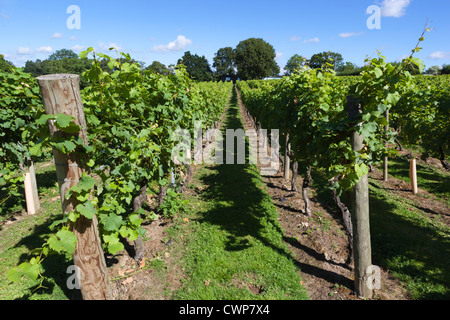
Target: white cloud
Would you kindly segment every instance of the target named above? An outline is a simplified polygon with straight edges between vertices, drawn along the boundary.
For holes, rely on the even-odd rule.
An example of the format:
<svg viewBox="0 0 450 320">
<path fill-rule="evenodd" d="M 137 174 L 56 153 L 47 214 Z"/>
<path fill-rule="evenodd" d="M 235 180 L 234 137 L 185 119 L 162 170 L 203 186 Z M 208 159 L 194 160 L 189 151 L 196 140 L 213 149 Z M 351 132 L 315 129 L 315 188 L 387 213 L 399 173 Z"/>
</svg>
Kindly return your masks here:
<svg viewBox="0 0 450 320">
<path fill-rule="evenodd" d="M 303 41 L 303 43 L 318 43 L 320 42 L 319 38 L 315 37 L 317 38 L 308 39 Z"/>
<path fill-rule="evenodd" d="M 301 39 L 301 37 L 296 36 L 292 36 L 291 38 L 290 36 L 290 41 L 293 42 L 302 40 Z"/>
<path fill-rule="evenodd" d="M 278 60 L 282 58 L 283 54 L 282 52 L 276 52 L 276 55 L 275 60 Z"/>
<path fill-rule="evenodd" d="M 36 52 L 41 53 L 51 53 L 53 50 L 53 48 L 49 46 L 43 46 L 38 48 L 37 47 Z"/>
<path fill-rule="evenodd" d="M 50 37 L 53 39 L 59 39 L 63 37 L 63 34 L 61 33 L 55 33 Z"/>
<path fill-rule="evenodd" d="M 358 32 L 360 33 L 353 32 L 349 32 L 351 33 L 340 33 L 339 36 L 343 38 L 350 38 L 348 37 L 358 36 L 364 34 L 364 32 Z"/>
<path fill-rule="evenodd" d="M 72 41 L 78 40 L 79 39 L 75 36 L 73 36 L 69 39 Z"/>
<path fill-rule="evenodd" d="M 118 51 L 122 50 L 122 47 L 119 45 L 115 43 L 110 42 L 107 44 L 106 44 L 102 42 L 99 43 L 99 44 L 101 48 L 101 49 L 106 50 L 110 50 L 108 49 L 113 48 Z"/>
<path fill-rule="evenodd" d="M 30 49 L 26 47 L 18 47 L 16 51 L 18 55 L 30 55 L 32 53 L 31 49 Z"/>
<path fill-rule="evenodd" d="M 188 39 L 184 36 L 183 35 L 179 35 L 176 40 L 166 45 L 155 45 L 152 50 L 153 51 L 158 52 L 179 51 L 183 50 L 188 46 L 192 44 L 192 40 Z"/>
<path fill-rule="evenodd" d="M 428 57 L 429 59 L 440 60 L 450 58 L 450 52 L 438 51 L 431 53 Z"/>
<path fill-rule="evenodd" d="M 397 18 L 402 16 L 406 14 L 406 8 L 410 5 L 411 1 L 412 0 L 383 0 L 381 8 L 381 15 L 384 17 L 395 17 Z"/>
<path fill-rule="evenodd" d="M 76 45 L 72 47 L 72 50 L 77 51 L 82 51 L 86 49 L 87 49 L 87 47 L 82 45 Z"/>
</svg>

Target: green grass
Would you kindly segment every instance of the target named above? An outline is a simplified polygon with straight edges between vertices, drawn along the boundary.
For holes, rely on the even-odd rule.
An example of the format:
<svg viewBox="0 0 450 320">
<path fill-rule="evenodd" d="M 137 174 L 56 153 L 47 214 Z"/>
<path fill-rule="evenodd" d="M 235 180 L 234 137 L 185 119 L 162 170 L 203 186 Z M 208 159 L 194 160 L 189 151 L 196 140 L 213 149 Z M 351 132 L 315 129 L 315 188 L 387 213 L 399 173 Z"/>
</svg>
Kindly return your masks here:
<svg viewBox="0 0 450 320">
<path fill-rule="evenodd" d="M 421 300 L 434 299 L 450 299 L 450 228 L 436 219 L 431 219 L 429 215 L 418 208 L 413 202 L 395 195 L 381 187 L 378 182 L 371 180 L 370 185 L 371 231 L 374 264 L 381 266 L 389 270 L 400 280 L 405 284 L 412 298 Z"/>
<path fill-rule="evenodd" d="M 175 299 L 215 300 L 228 299 L 271 299 L 275 300 L 290 299 L 308 299 L 307 295 L 300 283 L 301 279 L 292 257 L 283 241 L 283 233 L 277 219 L 277 212 L 270 197 L 264 190 L 262 180 L 255 165 L 238 165 L 226 164 L 201 168 L 192 184 L 206 188 L 199 197 L 191 196 L 191 203 L 195 208 L 188 231 L 185 231 L 182 244 L 187 246 L 183 263 L 188 277 L 183 287 L 174 294 Z M 228 129 L 242 128 L 235 92 L 229 106 L 224 126 Z"/>
<path fill-rule="evenodd" d="M 405 285 L 411 298 L 415 300 L 440 299 L 450 299 L 450 227 L 441 222 L 439 215 L 432 215 L 427 209 L 423 209 L 419 202 L 398 195 L 383 187 L 381 182 L 375 179 L 369 179 L 371 235 L 373 264 L 377 265 L 390 272 Z M 434 200 L 448 203 L 449 187 L 448 174 L 432 167 L 419 165 L 418 170 L 421 188 L 426 189 L 433 194 Z M 325 187 L 327 183 L 322 172 L 314 171 L 313 176 L 314 180 L 313 185 L 317 193 L 317 200 L 331 211 L 334 217 L 341 217 L 333 202 L 330 191 Z M 389 175 L 409 182 L 409 162 L 406 158 L 390 159 Z M 343 202 L 349 203 L 345 192 L 342 197 Z"/>
<path fill-rule="evenodd" d="M 10 284 L 6 276 L 8 270 L 30 259 L 30 250 L 41 247 L 46 236 L 50 234 L 49 226 L 56 220 L 61 218 L 62 212 L 59 199 L 55 199 L 58 195 L 58 189 L 54 165 L 44 166 L 36 164 L 36 176 L 38 187 L 38 192 L 41 198 L 41 209 L 36 215 L 30 216 L 26 215 L 9 225 L 3 223 L 19 213 L 26 214 L 26 205 L 24 199 L 14 198 L 8 204 L 8 209 L 0 219 L 0 300 L 22 299 L 33 300 L 65 300 L 77 293 L 66 290 L 65 282 L 67 278 L 66 269 L 72 262 L 63 256 L 56 255 L 45 259 L 42 266 L 47 278 L 43 283 L 46 288 L 34 290 L 40 283 L 25 279 L 18 283 Z"/>
<path fill-rule="evenodd" d="M 427 191 L 442 199 L 450 207 L 450 173 L 433 167 L 432 165 L 417 164 L 417 175 L 418 187 Z M 409 171 L 410 167 L 410 160 L 403 157 L 398 157 L 396 158 L 389 159 L 389 175 L 396 178 L 410 183 Z"/>
</svg>

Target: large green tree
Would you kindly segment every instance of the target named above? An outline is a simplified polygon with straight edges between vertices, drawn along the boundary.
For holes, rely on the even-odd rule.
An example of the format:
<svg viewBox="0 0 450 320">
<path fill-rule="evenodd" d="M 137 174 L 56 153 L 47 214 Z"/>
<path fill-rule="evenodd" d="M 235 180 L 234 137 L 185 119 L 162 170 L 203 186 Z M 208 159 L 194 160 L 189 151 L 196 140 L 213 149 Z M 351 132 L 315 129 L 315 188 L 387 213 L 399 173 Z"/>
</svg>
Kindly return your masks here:
<svg viewBox="0 0 450 320">
<path fill-rule="evenodd" d="M 431 66 L 431 67 L 427 69 L 426 74 L 437 75 L 441 74 L 441 67 L 437 65 L 433 66 Z"/>
<path fill-rule="evenodd" d="M 76 53 L 71 50 L 66 49 L 62 49 L 57 51 L 51 55 L 45 60 L 27 61 L 25 65 L 24 71 L 30 74 L 35 77 L 43 75 L 52 74 L 61 74 L 65 73 L 70 74 L 77 74 L 79 75 L 91 67 L 91 62 L 87 59 L 80 59 Z"/>
<path fill-rule="evenodd" d="M 342 67 L 343 59 L 342 55 L 338 53 L 329 51 L 330 52 L 324 52 L 316 54 L 313 55 L 309 61 L 309 63 L 310 67 L 316 69 L 320 68 L 326 64 L 327 63 L 331 64 L 333 69 L 336 71 L 340 68 Z"/>
<path fill-rule="evenodd" d="M 286 75 L 290 75 L 294 73 L 296 70 L 300 70 L 302 67 L 306 65 L 307 61 L 307 59 L 302 56 L 298 54 L 295 54 L 288 60 L 286 65 L 284 68 L 286 72 Z"/>
<path fill-rule="evenodd" d="M 337 70 L 338 71 L 337 74 L 342 76 L 349 75 L 358 75 L 361 73 L 362 69 L 355 64 L 350 62 L 344 62 L 346 63 L 341 63 Z"/>
<path fill-rule="evenodd" d="M 441 73 L 442 74 L 450 74 L 450 66 L 449 64 L 445 64 L 442 66 Z"/>
<path fill-rule="evenodd" d="M 47 60 L 52 61 L 60 61 L 66 59 L 78 59 L 78 55 L 73 51 L 68 49 L 61 49 L 55 52 L 56 53 L 51 54 Z"/>
<path fill-rule="evenodd" d="M 152 71 L 151 72 L 163 75 L 167 75 L 171 72 L 170 69 L 165 66 L 165 65 L 158 61 L 154 61 L 153 63 L 146 68 L 144 69 L 150 71 Z"/>
<path fill-rule="evenodd" d="M 250 38 L 240 42 L 236 48 L 236 64 L 239 77 L 244 80 L 260 79 L 268 76 L 279 75 L 280 69 L 275 61 L 276 53 L 272 45 L 271 45 L 262 39 L 258 38 Z"/>
<path fill-rule="evenodd" d="M 236 76 L 236 58 L 235 60 L 236 55 L 234 49 L 231 47 L 226 47 L 218 50 L 218 51 L 213 59 L 214 60 L 213 67 L 215 70 L 214 75 L 216 79 L 224 80 L 225 77 L 230 76 Z"/>
<path fill-rule="evenodd" d="M 191 78 L 198 81 L 212 81 L 213 77 L 212 71 L 208 61 L 204 56 L 200 56 L 196 54 L 192 54 L 188 51 L 184 53 L 182 58 L 178 60 L 178 65 L 183 64 L 186 68 L 186 70 Z"/>
</svg>

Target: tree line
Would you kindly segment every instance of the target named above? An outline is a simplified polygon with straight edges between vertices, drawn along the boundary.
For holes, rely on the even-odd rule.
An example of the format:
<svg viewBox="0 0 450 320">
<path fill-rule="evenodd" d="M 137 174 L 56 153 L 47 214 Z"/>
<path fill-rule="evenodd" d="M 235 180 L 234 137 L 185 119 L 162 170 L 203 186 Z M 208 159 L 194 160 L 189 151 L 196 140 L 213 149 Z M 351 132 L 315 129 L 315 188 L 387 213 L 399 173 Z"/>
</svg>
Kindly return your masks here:
<svg viewBox="0 0 450 320">
<path fill-rule="evenodd" d="M 276 61 L 276 52 L 273 46 L 261 38 L 249 38 L 239 43 L 236 48 L 228 47 L 221 48 L 216 52 L 211 65 L 205 56 L 194 54 L 187 50 L 175 65 L 167 66 L 158 61 L 153 61 L 147 68 L 144 62 L 133 60 L 128 62 L 138 63 L 142 69 L 159 74 L 168 74 L 173 73 L 177 65 L 183 64 L 191 79 L 199 81 L 223 81 L 231 79 L 254 80 L 280 75 L 281 70 Z M 80 74 L 89 69 L 93 62 L 86 58 L 81 59 L 73 50 L 61 49 L 52 54 L 45 60 L 27 61 L 23 70 L 35 77 L 43 75 L 63 73 Z M 314 69 L 321 68 L 326 64 L 339 75 L 359 75 L 362 68 L 351 62 L 345 62 L 341 54 L 332 51 L 314 54 L 309 60 L 298 54 L 293 55 L 287 62 L 283 74 L 288 76 L 308 66 Z M 450 74 L 450 65 L 431 66 L 425 73 L 432 75 Z M 0 55 L 0 72 L 8 72 L 15 66 L 11 62 L 6 60 L 3 55 Z M 99 62 L 104 71 L 111 72 L 107 65 L 108 61 L 104 59 Z M 411 65 L 409 71 L 413 74 L 420 74 L 416 66 Z M 84 86 L 83 80 L 80 86 Z"/>
</svg>

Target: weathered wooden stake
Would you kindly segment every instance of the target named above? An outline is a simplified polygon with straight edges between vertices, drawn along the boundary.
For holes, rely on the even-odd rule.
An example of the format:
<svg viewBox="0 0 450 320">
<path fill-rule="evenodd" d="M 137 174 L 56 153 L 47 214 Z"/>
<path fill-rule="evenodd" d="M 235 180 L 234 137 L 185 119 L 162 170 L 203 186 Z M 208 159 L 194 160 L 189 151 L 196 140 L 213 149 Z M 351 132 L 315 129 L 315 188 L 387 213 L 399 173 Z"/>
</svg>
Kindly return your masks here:
<svg viewBox="0 0 450 320">
<path fill-rule="evenodd" d="M 284 170 L 284 179 L 289 179 L 290 177 L 290 152 L 291 146 L 289 142 L 289 135 L 290 134 L 286 133 L 285 138 L 286 138 L 285 143 L 285 151 Z"/>
<path fill-rule="evenodd" d="M 24 184 L 26 201 L 27 209 L 27 215 L 33 215 L 40 209 L 40 205 L 38 193 L 34 165 L 32 161 L 25 175 L 25 179 Z"/>
<path fill-rule="evenodd" d="M 387 182 L 388 180 L 388 157 L 384 157 L 383 174 L 383 178 L 384 182 Z M 389 124 L 389 110 L 387 110 L 386 113 L 386 119 Z M 389 125 L 387 125 L 385 129 L 387 135 L 389 129 Z"/>
<path fill-rule="evenodd" d="M 416 158 L 412 158 L 410 161 L 410 178 L 413 195 L 418 193 L 417 174 Z"/>
<path fill-rule="evenodd" d="M 83 300 L 108 300 L 112 299 L 105 260 L 98 231 L 98 223 L 96 215 L 91 221 L 82 215 L 71 227 L 78 240 L 74 255 L 74 263 L 80 269 L 82 276 L 80 280 Z M 37 78 L 41 92 L 46 114 L 64 114 L 74 116 L 76 122 L 82 129 L 78 134 L 87 146 L 87 132 L 83 106 L 80 93 L 78 75 L 56 74 Z M 74 210 L 78 203 L 74 196 L 66 200 L 65 195 L 70 188 L 77 185 L 83 173 L 88 171 L 86 164 L 86 156 L 78 153 L 65 154 L 53 149 L 57 176 L 60 192 L 63 213 L 66 214 Z M 62 136 L 67 135 L 59 130 L 49 121 L 50 134 Z"/>
<path fill-rule="evenodd" d="M 368 299 L 372 298 L 373 290 L 369 283 L 369 278 L 372 274 L 368 274 L 368 268 L 372 265 L 371 256 L 370 220 L 369 217 L 369 199 L 368 176 L 364 175 L 356 185 L 352 193 L 352 213 L 354 261 L 355 267 L 355 290 L 357 295 L 361 298 Z M 357 104 L 355 99 L 351 96 L 347 98 L 349 119 L 355 119 L 361 111 L 361 106 Z M 359 151 L 363 149 L 364 145 L 363 143 L 364 137 L 356 132 L 352 133 L 352 146 L 354 151 Z"/>
</svg>

